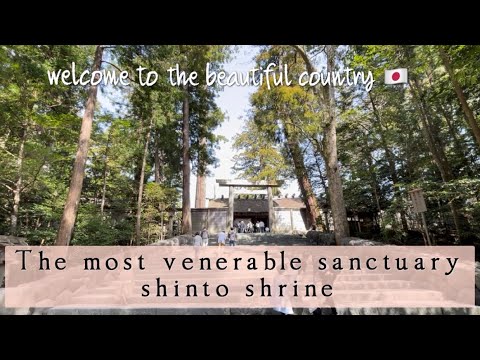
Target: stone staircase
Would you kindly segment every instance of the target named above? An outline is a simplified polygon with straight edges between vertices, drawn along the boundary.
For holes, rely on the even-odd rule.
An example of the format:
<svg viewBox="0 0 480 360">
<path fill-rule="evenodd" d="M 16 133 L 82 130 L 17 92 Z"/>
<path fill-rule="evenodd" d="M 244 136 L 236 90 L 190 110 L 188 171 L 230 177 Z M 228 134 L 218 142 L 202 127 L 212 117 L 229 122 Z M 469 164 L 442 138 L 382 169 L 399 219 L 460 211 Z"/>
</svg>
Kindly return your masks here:
<svg viewBox="0 0 480 360">
<path fill-rule="evenodd" d="M 334 284 L 334 288 L 337 294 L 348 291 L 352 304 L 359 300 L 368 302 L 369 307 L 358 308 L 354 307 L 338 308 L 336 310 L 338 315 L 454 315 L 458 314 L 469 315 L 480 315 L 480 307 L 470 308 L 445 307 L 445 304 L 455 306 L 453 302 L 445 302 L 442 292 L 424 290 L 420 293 L 416 290 L 411 288 L 411 283 L 403 280 L 394 279 L 391 274 L 348 274 L 337 276 Z M 68 314 L 101 315 L 105 314 L 116 315 L 133 315 L 138 314 L 161 315 L 215 315 L 238 314 L 247 315 L 270 314 L 275 313 L 269 308 L 173 308 L 118 308 L 108 308 L 110 290 L 120 283 L 117 279 L 112 281 L 105 281 L 103 285 L 96 290 L 94 300 L 92 296 L 85 292 L 85 284 L 69 295 L 74 301 L 98 304 L 98 307 L 71 308 L 65 307 L 18 309 L 12 309 L 4 308 L 4 289 L 0 289 L 0 314 Z M 410 298 L 413 294 L 421 306 L 422 299 L 429 299 L 431 304 L 432 296 L 444 307 L 417 307 L 413 308 L 397 307 L 383 308 L 378 305 L 387 300 L 392 303 Z M 152 281 L 157 275 L 153 269 L 143 275 L 141 279 L 136 280 L 137 285 Z M 296 308 L 294 313 L 304 315 L 312 313 L 314 309 Z M 480 292 L 477 288 L 476 293 L 477 306 L 480 299 Z M 126 296 L 126 303 L 130 303 L 135 298 Z"/>
<path fill-rule="evenodd" d="M 480 292 L 479 287 L 475 289 L 476 308 L 445 307 L 445 300 L 442 293 L 424 289 L 420 294 L 412 288 L 409 282 L 392 278 L 389 274 L 347 274 L 337 276 L 334 287 L 336 292 L 348 291 L 352 298 L 352 302 L 359 298 L 369 302 L 370 306 L 361 308 L 349 307 L 336 309 L 338 315 L 455 315 L 459 314 L 480 315 Z M 77 308 L 73 309 L 64 307 L 46 308 L 14 309 L 4 308 L 4 295 L 5 289 L 0 289 L 0 314 L 51 314 L 114 315 L 133 315 L 137 314 L 158 315 L 218 315 L 237 314 L 246 315 L 273 314 L 272 309 L 266 308 L 184 308 L 180 309 L 140 308 L 101 308 L 102 299 L 108 303 L 107 296 L 114 285 L 118 285 L 114 281 L 106 282 L 96 291 L 95 300 L 100 306 L 95 308 Z M 242 245 L 299 246 L 308 245 L 308 239 L 299 235 L 264 233 L 266 234 L 237 234 L 237 244 Z M 399 307 L 382 308 L 377 306 L 389 296 L 389 302 L 399 301 L 413 294 L 419 300 L 433 297 L 444 307 L 417 307 L 413 308 Z M 81 293 L 80 288 L 69 295 L 75 300 L 84 300 L 88 302 L 89 296 Z M 152 271 L 145 274 L 145 278 L 137 280 L 139 284 L 154 280 L 157 275 L 152 266 Z M 296 308 L 294 313 L 304 315 L 312 313 L 314 309 Z M 476 285 L 480 287 L 480 263 L 476 262 Z M 217 245 L 216 238 L 209 241 L 209 245 L 213 246 Z"/>
<path fill-rule="evenodd" d="M 304 237 L 300 235 L 294 234 L 285 234 L 263 233 L 237 233 L 237 245 L 253 245 L 276 246 L 305 246 L 309 245 L 308 240 Z M 212 240 L 216 245 L 216 238 Z"/>
</svg>

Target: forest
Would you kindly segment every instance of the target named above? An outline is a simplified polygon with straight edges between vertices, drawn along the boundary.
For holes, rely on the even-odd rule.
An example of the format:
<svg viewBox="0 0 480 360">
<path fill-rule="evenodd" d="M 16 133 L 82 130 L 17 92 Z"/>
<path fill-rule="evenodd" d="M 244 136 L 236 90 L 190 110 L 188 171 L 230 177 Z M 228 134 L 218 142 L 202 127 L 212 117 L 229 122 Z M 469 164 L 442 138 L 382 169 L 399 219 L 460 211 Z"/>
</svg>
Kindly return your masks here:
<svg viewBox="0 0 480 360">
<path fill-rule="evenodd" d="M 240 178 L 254 180 L 284 179 L 297 182 L 310 222 L 323 231 L 333 231 L 337 240 L 350 235 L 398 244 L 407 244 L 421 232 L 420 218 L 412 209 L 409 190 L 423 189 L 428 210 L 424 215 L 435 244 L 477 244 L 480 239 L 480 119 L 480 46 L 466 45 L 258 45 L 254 62 L 263 69 L 271 63 L 278 65 L 269 76 L 280 76 L 284 66 L 288 66 L 291 82 L 270 88 L 253 76 L 249 81 L 257 85 L 251 97 L 241 132 L 231 139 L 235 151 L 233 172 Z M 215 153 L 226 140 L 216 132 L 226 116 L 216 101 L 222 89 L 220 82 L 195 86 L 171 86 L 163 76 L 152 86 L 140 86 L 135 71 L 139 66 L 161 72 L 176 64 L 184 71 L 196 71 L 203 80 L 206 70 L 220 72 L 237 54 L 237 46 L 209 45 L 0 45 L 0 234 L 25 237 L 30 245 L 143 245 L 171 235 L 165 230 L 175 224 L 177 233 L 191 234 L 191 207 L 205 207 L 206 179 L 221 160 Z M 71 67 L 73 61 L 78 70 L 128 72 L 128 87 L 121 82 L 114 89 L 114 113 L 98 105 L 99 92 L 110 91 L 103 85 L 84 82 L 50 85 L 47 73 Z M 299 86 L 298 74 L 344 70 L 372 72 L 376 83 L 367 91 L 363 82 L 351 86 Z M 385 85 L 383 80 L 385 69 L 408 68 L 407 84 Z M 347 219 L 369 213 L 374 222 L 369 232 L 352 231 Z M 195 205 L 190 203 L 191 173 L 196 175 Z"/>
</svg>

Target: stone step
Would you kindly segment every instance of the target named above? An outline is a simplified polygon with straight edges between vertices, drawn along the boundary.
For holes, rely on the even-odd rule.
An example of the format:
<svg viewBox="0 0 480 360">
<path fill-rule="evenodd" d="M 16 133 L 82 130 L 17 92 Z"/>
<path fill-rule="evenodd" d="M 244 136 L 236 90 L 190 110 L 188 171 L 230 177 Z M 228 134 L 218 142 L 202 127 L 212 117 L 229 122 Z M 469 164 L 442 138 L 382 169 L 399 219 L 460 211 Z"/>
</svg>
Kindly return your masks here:
<svg viewBox="0 0 480 360">
<path fill-rule="evenodd" d="M 345 281 L 336 281 L 334 285 L 335 290 L 360 290 L 383 289 L 411 289 L 412 283 L 408 281 L 404 280 L 398 280 L 376 281 Z"/>
<path fill-rule="evenodd" d="M 349 302 L 356 303 L 360 302 L 364 303 L 385 302 L 392 304 L 396 301 L 415 301 L 415 303 L 425 301 L 443 301 L 444 297 L 442 293 L 438 291 L 429 290 L 407 289 L 373 289 L 368 291 L 356 290 L 336 290 L 336 296 L 342 295 L 342 299 Z"/>
<path fill-rule="evenodd" d="M 0 288 L 0 315 L 27 315 L 31 313 L 31 312 L 30 308 L 5 308 L 5 288 Z"/>
<path fill-rule="evenodd" d="M 334 278 L 335 283 L 340 282 L 349 282 L 368 281 L 373 282 L 380 281 L 395 280 L 392 274 L 376 274 L 360 273 L 358 274 L 338 275 L 338 276 Z M 320 274 L 320 279 L 322 278 Z"/>
<path fill-rule="evenodd" d="M 405 305 L 405 301 L 410 301 L 418 307 L 427 305 L 431 306 L 432 302 L 437 302 L 444 307 L 447 302 L 443 301 L 443 295 L 441 292 L 426 290 L 414 290 L 416 289 L 398 291 L 390 289 L 375 289 L 367 292 L 363 291 L 349 291 L 337 290 L 336 295 L 342 295 L 342 303 L 351 303 L 353 307 L 361 303 L 362 306 L 377 307 L 386 303 L 387 301 L 390 306 L 396 303 Z M 155 303 L 161 301 L 162 297 L 156 297 L 154 290 L 151 289 L 151 296 L 143 299 L 138 297 L 138 295 L 132 296 L 128 293 L 113 296 L 108 293 L 108 289 L 104 288 L 105 292 L 97 291 L 93 294 L 88 293 L 84 294 L 73 294 L 68 302 L 72 303 L 90 305 L 111 305 L 112 301 L 129 304 Z M 177 304 L 185 303 L 186 308 L 197 299 L 199 304 L 208 305 L 208 298 L 203 296 L 203 289 L 197 288 L 198 294 L 198 298 L 193 297 L 187 298 L 175 298 L 173 295 L 173 289 L 167 289 L 168 301 L 173 301 Z M 229 300 L 233 302 L 238 301 L 248 301 L 243 294 L 243 287 L 239 286 L 238 288 L 230 287 Z M 182 288 L 179 292 L 184 296 L 186 289 Z M 215 290 L 209 288 L 210 293 Z M 239 295 L 233 296 L 234 292 Z M 452 301 L 448 303 L 454 304 Z"/>
<path fill-rule="evenodd" d="M 92 305 L 90 304 L 101 305 L 105 304 L 107 305 L 111 305 L 113 300 L 116 303 L 122 301 L 122 297 L 118 295 L 113 295 L 105 293 L 99 293 L 95 292 L 95 294 L 88 294 L 83 295 L 81 294 L 72 296 L 68 303 L 83 304 L 87 304 Z"/>
<path fill-rule="evenodd" d="M 388 308 L 377 307 L 361 308 L 337 308 L 336 310 L 338 315 L 480 315 L 480 307 L 448 307 L 448 303 L 441 302 L 442 307 L 417 307 L 413 308 L 409 307 L 407 308 L 403 307 L 395 308 L 390 307 Z"/>
<path fill-rule="evenodd" d="M 58 307 L 45 310 L 43 314 L 52 315 L 221 315 L 230 314 L 251 315 L 268 314 L 272 310 L 268 308 L 263 308 L 259 309 L 255 308 L 241 308 L 229 309 L 207 308 L 185 309 L 138 308 L 124 309 L 106 308 L 102 309 L 96 308 L 89 308 L 75 309 Z M 357 308 L 349 308 L 337 309 L 338 315 L 480 315 L 480 307 L 475 308 Z"/>
<path fill-rule="evenodd" d="M 48 309 L 42 309 L 38 311 L 43 314 L 50 315 L 226 315 L 230 314 L 247 315 L 260 315 L 273 313 L 270 308 L 192 308 L 188 309 L 180 308 L 176 309 L 168 308 L 144 308 L 140 307 L 136 308 L 78 308 L 57 307 Z M 480 315 L 480 307 L 470 308 L 429 307 L 411 308 L 337 308 L 336 310 L 338 315 Z M 309 314 L 310 312 L 304 310 L 303 314 Z"/>
<path fill-rule="evenodd" d="M 179 308 L 178 309 L 172 308 L 124 308 L 126 309 L 118 308 L 76 308 L 57 307 L 44 310 L 44 314 L 49 315 L 227 315 L 230 313 L 230 309 L 226 308 L 193 308 L 189 309 Z"/>
</svg>

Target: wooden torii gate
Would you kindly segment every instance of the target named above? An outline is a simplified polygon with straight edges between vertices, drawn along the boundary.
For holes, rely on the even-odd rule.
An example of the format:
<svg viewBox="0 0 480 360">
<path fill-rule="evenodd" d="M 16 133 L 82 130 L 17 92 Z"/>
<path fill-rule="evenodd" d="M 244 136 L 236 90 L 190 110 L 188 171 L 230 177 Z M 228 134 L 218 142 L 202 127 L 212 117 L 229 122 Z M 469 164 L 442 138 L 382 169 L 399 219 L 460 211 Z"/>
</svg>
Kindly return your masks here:
<svg viewBox="0 0 480 360">
<path fill-rule="evenodd" d="M 234 219 L 234 203 L 235 187 L 254 187 L 265 188 L 267 189 L 268 205 L 268 211 L 269 223 L 272 233 L 275 229 L 275 215 L 273 207 L 273 202 L 272 187 L 279 187 L 283 185 L 283 181 L 268 181 L 264 180 L 255 182 L 246 180 L 217 179 L 216 182 L 221 187 L 229 187 L 229 198 L 228 205 L 227 224 L 228 228 L 233 227 Z"/>
</svg>

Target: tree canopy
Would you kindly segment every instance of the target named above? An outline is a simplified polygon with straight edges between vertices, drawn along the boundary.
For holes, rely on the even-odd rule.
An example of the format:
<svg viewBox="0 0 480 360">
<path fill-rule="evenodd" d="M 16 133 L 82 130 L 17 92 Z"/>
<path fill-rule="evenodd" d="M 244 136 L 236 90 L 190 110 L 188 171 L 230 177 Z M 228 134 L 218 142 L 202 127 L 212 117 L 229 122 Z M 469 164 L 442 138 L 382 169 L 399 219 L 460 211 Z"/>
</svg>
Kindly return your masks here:
<svg viewBox="0 0 480 360">
<path fill-rule="evenodd" d="M 409 191 L 420 187 L 424 191 L 428 210 L 426 217 L 430 232 L 438 243 L 470 244 L 479 240 L 480 216 L 480 68 L 480 45 L 267 45 L 257 47 L 255 66 L 265 69 L 270 62 L 278 65 L 269 76 L 280 75 L 287 65 L 292 82 L 268 88 L 266 82 L 256 87 L 247 110 L 242 131 L 230 139 L 235 152 L 233 169 L 239 177 L 254 180 L 284 179 L 297 182 L 307 209 L 308 222 L 342 237 L 352 234 L 404 244 L 421 229 L 420 217 L 412 211 Z M 222 159 L 217 158 L 216 151 L 224 139 L 217 133 L 226 116 L 217 101 L 221 86 L 172 86 L 165 75 L 152 86 L 140 86 L 135 69 L 141 66 L 164 74 L 176 63 L 180 70 L 197 71 L 199 79 L 204 79 L 207 62 L 211 71 L 219 71 L 235 54 L 234 47 L 217 45 L 139 45 L 91 46 L 69 45 L 0 45 L 0 234 L 26 236 L 30 244 L 144 244 L 166 235 L 166 227 L 185 233 L 190 233 L 190 173 L 197 175 L 197 206 L 201 208 L 205 197 L 205 180 Z M 78 69 L 128 71 L 130 85 L 113 88 L 100 85 L 97 89 L 90 85 L 50 85 L 47 72 L 70 67 L 73 61 Z M 298 83 L 298 73 L 347 70 L 371 72 L 376 82 L 369 90 L 361 82 L 351 86 L 303 86 Z M 396 68 L 408 68 L 408 83 L 395 85 L 384 85 L 384 71 Z M 354 219 L 366 213 L 373 221 L 368 228 L 356 226 Z M 112 106 L 107 109 L 101 101 L 110 96 Z"/>
</svg>

